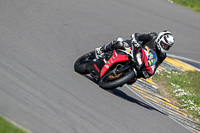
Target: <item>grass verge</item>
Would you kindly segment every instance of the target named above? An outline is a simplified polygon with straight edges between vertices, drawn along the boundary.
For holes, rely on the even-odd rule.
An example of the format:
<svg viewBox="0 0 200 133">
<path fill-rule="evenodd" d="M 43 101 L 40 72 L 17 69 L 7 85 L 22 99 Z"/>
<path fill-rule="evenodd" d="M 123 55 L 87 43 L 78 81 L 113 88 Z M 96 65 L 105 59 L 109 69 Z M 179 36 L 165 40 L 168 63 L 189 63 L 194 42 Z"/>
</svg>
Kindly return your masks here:
<svg viewBox="0 0 200 133">
<path fill-rule="evenodd" d="M 166 88 L 165 91 L 167 91 L 172 99 L 174 99 L 178 105 L 180 109 L 185 110 L 189 115 L 191 117 L 197 120 L 198 122 L 200 119 L 200 72 L 196 71 L 187 71 L 183 72 L 172 70 L 173 71 L 166 70 L 164 69 L 156 74 L 153 78 L 153 80 L 157 83 L 159 87 Z M 165 84 L 160 84 L 160 83 L 164 83 Z"/>
<path fill-rule="evenodd" d="M 168 1 L 181 5 L 196 11 L 200 12 L 200 0 L 168 0 Z"/>
<path fill-rule="evenodd" d="M 2 117 L 0 115 L 0 133 L 28 133 L 28 132 L 17 127 L 12 124 Z"/>
</svg>

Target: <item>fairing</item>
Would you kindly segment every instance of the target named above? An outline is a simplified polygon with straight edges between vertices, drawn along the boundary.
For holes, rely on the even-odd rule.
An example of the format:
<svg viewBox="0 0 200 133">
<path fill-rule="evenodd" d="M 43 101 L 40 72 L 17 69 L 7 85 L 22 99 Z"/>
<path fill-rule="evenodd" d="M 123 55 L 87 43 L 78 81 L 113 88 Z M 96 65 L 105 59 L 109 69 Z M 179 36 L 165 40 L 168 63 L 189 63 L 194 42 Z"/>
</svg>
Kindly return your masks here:
<svg viewBox="0 0 200 133">
<path fill-rule="evenodd" d="M 119 54 L 118 55 L 115 49 L 113 52 L 113 55 L 111 57 L 105 64 L 101 70 L 100 75 L 100 77 L 102 77 L 112 65 L 119 62 L 128 61 L 129 59 L 127 55 Z"/>
</svg>

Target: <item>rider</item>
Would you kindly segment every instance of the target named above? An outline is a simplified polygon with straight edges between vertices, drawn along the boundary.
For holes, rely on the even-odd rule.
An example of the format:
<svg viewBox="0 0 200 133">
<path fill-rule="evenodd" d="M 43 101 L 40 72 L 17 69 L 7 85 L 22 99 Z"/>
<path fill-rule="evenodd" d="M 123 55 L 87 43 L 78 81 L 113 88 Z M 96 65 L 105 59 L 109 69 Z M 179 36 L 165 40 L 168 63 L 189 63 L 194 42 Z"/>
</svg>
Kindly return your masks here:
<svg viewBox="0 0 200 133">
<path fill-rule="evenodd" d="M 131 35 L 131 39 L 129 40 L 123 40 L 122 38 L 118 38 L 117 41 L 113 41 L 101 47 L 97 48 L 95 50 L 98 55 L 100 55 L 105 52 L 110 50 L 117 49 L 123 49 L 131 47 L 133 43 L 135 53 L 134 56 L 134 57 L 138 58 L 136 56 L 138 52 L 139 52 L 143 53 L 141 51 L 141 47 L 149 49 L 145 46 L 147 46 L 154 51 L 157 55 L 157 60 L 148 68 L 144 66 L 145 62 L 141 63 L 136 62 L 137 76 L 138 77 L 129 82 L 135 82 L 137 78 L 143 77 L 144 79 L 148 78 L 154 74 L 158 66 L 163 62 L 166 57 L 166 53 L 174 43 L 174 37 L 172 33 L 169 31 L 165 30 L 163 31 L 162 31 L 158 34 L 154 32 L 152 32 L 145 34 L 135 33 Z"/>
</svg>

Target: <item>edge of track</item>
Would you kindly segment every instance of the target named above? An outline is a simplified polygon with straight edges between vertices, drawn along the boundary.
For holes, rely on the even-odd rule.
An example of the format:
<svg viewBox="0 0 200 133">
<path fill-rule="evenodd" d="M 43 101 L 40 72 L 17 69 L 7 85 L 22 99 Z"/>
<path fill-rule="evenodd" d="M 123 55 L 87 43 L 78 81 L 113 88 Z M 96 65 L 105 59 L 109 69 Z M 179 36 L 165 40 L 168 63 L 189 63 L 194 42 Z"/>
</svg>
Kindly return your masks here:
<svg viewBox="0 0 200 133">
<path fill-rule="evenodd" d="M 149 79 L 140 79 L 135 83 L 131 85 L 125 85 L 130 91 L 134 93 L 145 101 L 153 107 L 162 112 L 166 114 L 170 118 L 176 122 L 190 131 L 194 133 L 200 133 L 200 125 L 198 125 L 196 121 L 188 117 L 187 114 L 179 110 L 179 108 L 171 103 L 171 101 L 163 96 L 164 95 L 159 94 L 155 83 L 153 82 L 151 78 Z M 187 71 L 200 71 L 200 69 L 187 63 L 188 61 L 200 65 L 200 62 L 189 59 L 186 58 L 173 55 L 169 55 L 158 69 L 176 70 Z M 186 61 L 181 61 L 181 60 L 185 60 Z"/>
</svg>

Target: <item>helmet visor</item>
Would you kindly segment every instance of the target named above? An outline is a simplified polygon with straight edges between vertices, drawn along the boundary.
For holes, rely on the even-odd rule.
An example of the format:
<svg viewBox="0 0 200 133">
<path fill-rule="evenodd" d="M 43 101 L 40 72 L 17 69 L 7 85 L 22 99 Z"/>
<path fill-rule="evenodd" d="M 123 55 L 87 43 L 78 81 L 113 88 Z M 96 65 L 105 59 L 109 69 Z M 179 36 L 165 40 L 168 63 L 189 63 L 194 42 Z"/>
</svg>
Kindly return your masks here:
<svg viewBox="0 0 200 133">
<path fill-rule="evenodd" d="M 162 41 L 161 42 L 161 47 L 165 50 L 169 50 L 170 48 L 170 46 Z"/>
</svg>

